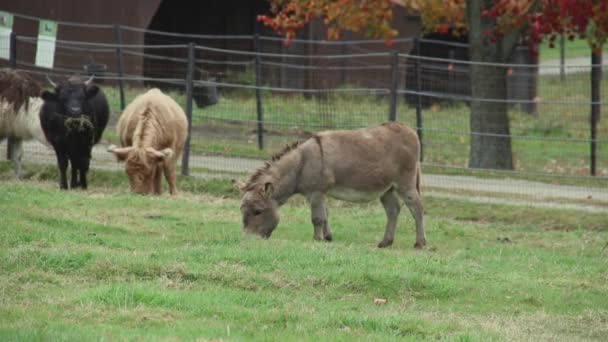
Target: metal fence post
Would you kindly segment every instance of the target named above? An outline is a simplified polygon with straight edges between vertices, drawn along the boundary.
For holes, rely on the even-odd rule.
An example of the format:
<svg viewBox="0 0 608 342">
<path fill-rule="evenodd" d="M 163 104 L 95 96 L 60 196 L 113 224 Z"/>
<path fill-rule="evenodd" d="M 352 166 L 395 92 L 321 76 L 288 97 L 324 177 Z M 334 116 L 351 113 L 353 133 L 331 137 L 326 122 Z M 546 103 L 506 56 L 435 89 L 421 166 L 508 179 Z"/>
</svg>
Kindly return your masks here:
<svg viewBox="0 0 608 342">
<path fill-rule="evenodd" d="M 340 72 L 341 76 L 341 83 L 345 85 L 347 81 L 347 75 L 346 68 L 348 64 L 348 58 L 342 58 L 341 61 L 341 68 L 342 68 Z M 340 54 L 344 56 L 348 54 L 349 46 L 345 44 L 341 44 L 340 47 Z"/>
<path fill-rule="evenodd" d="M 255 57 L 255 90 L 256 98 L 257 120 L 258 146 L 261 151 L 264 147 L 263 134 L 263 111 L 261 93 L 261 70 L 260 45 L 259 34 L 256 33 L 254 36 L 254 46 L 256 54 Z"/>
<path fill-rule="evenodd" d="M 189 167 L 190 147 L 192 127 L 193 96 L 194 63 L 195 55 L 195 43 L 192 42 L 188 44 L 188 60 L 186 80 L 186 114 L 188 121 L 188 133 L 183 152 L 182 161 L 181 173 L 185 176 L 189 175 Z"/>
<path fill-rule="evenodd" d="M 391 64 L 391 80 L 390 99 L 390 103 L 388 119 L 390 121 L 396 121 L 397 97 L 398 80 L 399 66 L 399 55 L 398 51 L 394 50 L 395 51 L 390 52 Z"/>
<path fill-rule="evenodd" d="M 563 34 L 561 35 L 560 36 L 560 80 L 565 80 L 565 39 Z"/>
<path fill-rule="evenodd" d="M 414 39 L 415 49 L 417 52 L 417 56 L 415 64 L 415 73 L 417 102 L 416 100 L 416 128 L 419 139 L 420 145 L 420 161 L 423 162 L 423 133 L 422 110 L 422 101 L 421 92 L 422 88 L 421 81 L 421 68 L 422 64 L 420 58 L 421 54 L 420 49 L 420 39 L 416 38 Z"/>
<path fill-rule="evenodd" d="M 600 84 L 602 76 L 602 54 L 600 50 L 596 52 L 592 52 L 591 59 L 592 68 L 591 71 L 591 104 L 590 127 L 591 132 L 590 151 L 590 175 L 595 176 L 596 172 L 597 130 L 597 123 L 599 119 L 600 111 Z"/>
<path fill-rule="evenodd" d="M 10 36 L 9 51 L 9 60 L 11 68 L 17 68 L 17 36 L 15 32 L 11 32 Z M 14 142 L 10 136 L 7 140 L 7 147 L 6 156 L 7 160 L 11 160 L 13 156 L 12 155 L 13 148 Z"/>
<path fill-rule="evenodd" d="M 16 68 L 17 66 L 17 36 L 15 32 L 11 32 L 10 36 L 9 51 L 9 59 L 11 68 Z"/>
<path fill-rule="evenodd" d="M 122 37 L 120 25 L 116 24 L 114 26 L 116 45 L 117 60 L 118 74 L 118 81 L 119 85 L 120 99 L 121 111 L 124 110 L 125 106 L 124 81 L 124 64 L 122 50 Z"/>
</svg>

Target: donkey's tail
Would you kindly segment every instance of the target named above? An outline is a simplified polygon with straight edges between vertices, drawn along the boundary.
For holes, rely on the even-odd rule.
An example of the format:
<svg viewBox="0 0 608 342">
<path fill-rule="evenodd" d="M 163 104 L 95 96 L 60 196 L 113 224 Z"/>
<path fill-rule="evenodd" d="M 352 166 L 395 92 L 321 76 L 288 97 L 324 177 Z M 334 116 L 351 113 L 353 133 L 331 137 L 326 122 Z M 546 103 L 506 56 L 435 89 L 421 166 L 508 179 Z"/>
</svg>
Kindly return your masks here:
<svg viewBox="0 0 608 342">
<path fill-rule="evenodd" d="M 419 195 L 420 197 L 421 195 L 421 171 L 420 162 L 417 163 L 416 178 L 416 188 Z"/>
</svg>

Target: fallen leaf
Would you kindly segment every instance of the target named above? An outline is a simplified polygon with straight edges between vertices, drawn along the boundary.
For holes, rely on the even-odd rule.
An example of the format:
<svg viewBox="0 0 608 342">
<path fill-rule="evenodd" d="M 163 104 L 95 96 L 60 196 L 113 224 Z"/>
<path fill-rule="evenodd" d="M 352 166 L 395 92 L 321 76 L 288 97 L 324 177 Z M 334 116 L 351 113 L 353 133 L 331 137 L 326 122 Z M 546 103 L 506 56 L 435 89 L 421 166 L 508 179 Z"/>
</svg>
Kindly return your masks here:
<svg viewBox="0 0 608 342">
<path fill-rule="evenodd" d="M 379 298 L 375 298 L 374 300 L 374 304 L 379 305 L 383 305 L 387 303 L 387 299 Z"/>
</svg>

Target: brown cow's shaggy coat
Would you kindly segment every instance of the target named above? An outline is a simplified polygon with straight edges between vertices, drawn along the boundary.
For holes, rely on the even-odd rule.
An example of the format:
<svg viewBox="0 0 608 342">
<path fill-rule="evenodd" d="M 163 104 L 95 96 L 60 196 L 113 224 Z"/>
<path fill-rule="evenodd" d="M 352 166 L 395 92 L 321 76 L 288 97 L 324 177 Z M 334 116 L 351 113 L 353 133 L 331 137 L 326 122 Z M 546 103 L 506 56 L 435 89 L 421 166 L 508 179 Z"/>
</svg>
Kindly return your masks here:
<svg viewBox="0 0 608 342">
<path fill-rule="evenodd" d="M 393 243 L 395 229 L 401 205 L 399 198 L 405 202 L 416 222 L 416 247 L 423 247 L 426 243 L 423 222 L 423 209 L 420 193 L 419 141 L 415 131 L 399 123 L 387 123 L 380 126 L 356 130 L 328 131 L 318 133 L 308 140 L 288 147 L 251 176 L 247 184 L 240 184 L 239 188 L 243 194 L 241 208 L 245 232 L 268 238 L 279 223 L 278 208 L 294 194 L 298 193 L 307 197 L 311 208 L 311 218 L 314 228 L 314 240 L 331 240 L 332 236 L 327 219 L 326 195 L 348 201 L 365 201 L 379 198 L 386 210 L 387 220 L 384 238 L 377 246 L 386 247 Z"/>
<path fill-rule="evenodd" d="M 10 155 L 13 162 L 17 178 L 21 177 L 21 159 L 23 154 L 22 141 L 25 140 L 35 139 L 47 146 L 50 146 L 41 127 L 40 116 L 40 110 L 43 104 L 43 100 L 40 97 L 42 90 L 41 85 L 23 71 L 6 68 L 0 68 L 0 142 L 7 138 L 9 139 Z"/>
<path fill-rule="evenodd" d="M 174 100 L 157 89 L 152 89 L 133 100 L 125 109 L 118 122 L 117 131 L 121 141 L 121 149 L 111 145 L 108 151 L 114 153 L 119 161 L 125 161 L 126 172 L 133 192 L 147 194 L 162 194 L 161 177 L 163 171 L 171 194 L 176 194 L 175 175 L 175 165 L 182 152 L 186 140 L 188 123 L 185 113 Z"/>
<path fill-rule="evenodd" d="M 42 90 L 41 86 L 27 74 L 17 70 L 5 68 L 0 68 L 0 99 L 13 104 L 13 109 L 15 113 L 18 112 L 22 105 L 27 105 L 30 97 L 40 97 Z"/>
</svg>

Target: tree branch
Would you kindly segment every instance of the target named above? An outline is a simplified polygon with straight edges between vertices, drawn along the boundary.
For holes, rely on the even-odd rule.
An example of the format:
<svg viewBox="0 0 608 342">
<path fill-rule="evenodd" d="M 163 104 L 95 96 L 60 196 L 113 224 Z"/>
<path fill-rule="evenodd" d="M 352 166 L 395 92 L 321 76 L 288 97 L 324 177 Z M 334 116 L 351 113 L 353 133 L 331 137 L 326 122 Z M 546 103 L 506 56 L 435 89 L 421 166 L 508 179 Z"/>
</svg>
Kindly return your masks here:
<svg viewBox="0 0 608 342">
<path fill-rule="evenodd" d="M 519 43 L 523 29 L 521 28 L 514 29 L 504 34 L 502 38 L 498 47 L 499 51 L 498 52 L 500 61 L 504 63 L 509 61 L 510 58 L 513 54 L 514 50 Z"/>
</svg>

